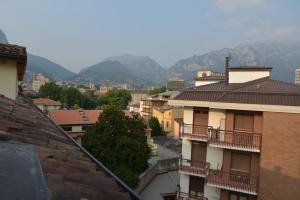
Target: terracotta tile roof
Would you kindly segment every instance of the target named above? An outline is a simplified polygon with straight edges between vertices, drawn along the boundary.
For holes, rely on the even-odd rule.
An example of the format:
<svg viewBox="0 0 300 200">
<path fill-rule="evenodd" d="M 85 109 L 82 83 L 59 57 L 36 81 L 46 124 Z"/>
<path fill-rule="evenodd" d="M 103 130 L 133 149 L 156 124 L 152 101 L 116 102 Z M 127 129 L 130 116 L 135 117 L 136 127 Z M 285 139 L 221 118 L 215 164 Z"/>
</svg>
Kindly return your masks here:
<svg viewBox="0 0 300 200">
<path fill-rule="evenodd" d="M 0 130 L 7 132 L 7 143 L 31 144 L 35 146 L 37 150 L 39 159 L 41 164 L 44 177 L 52 199 L 73 199 L 77 200 L 84 199 L 92 200 L 101 199 L 110 199 L 114 200 L 125 199 L 138 199 L 134 192 L 108 170 L 98 161 L 85 150 L 81 147 L 66 133 L 52 121 L 34 105 L 30 99 L 22 96 L 17 97 L 16 102 L 0 95 Z"/>
<path fill-rule="evenodd" d="M 15 45 L 9 44 L 0 43 L 0 60 L 1 58 L 6 59 L 13 59 L 18 61 L 17 66 L 18 80 L 21 81 L 22 81 L 25 73 L 26 68 L 27 56 L 26 48 L 22 46 Z"/>
<path fill-rule="evenodd" d="M 195 87 L 190 88 L 183 91 L 174 99 L 176 100 L 206 101 L 218 102 L 237 103 L 256 104 L 279 105 L 296 106 L 300 106 L 300 86 L 275 80 L 271 80 L 267 77 L 244 83 L 233 83 L 229 84 L 223 81 L 218 83 Z"/>
<path fill-rule="evenodd" d="M 59 106 L 63 105 L 59 102 L 46 98 L 35 98 L 37 99 L 33 99 L 33 103 L 36 105 L 40 105 L 51 106 Z"/>
<path fill-rule="evenodd" d="M 104 111 L 100 110 L 87 110 L 80 109 L 76 110 L 49 110 L 48 113 L 49 116 L 56 124 L 61 125 L 73 125 L 90 124 L 94 124 L 98 121 L 99 115 Z M 125 110 L 123 110 L 126 116 L 132 117 L 132 115 L 129 111 Z"/>
</svg>

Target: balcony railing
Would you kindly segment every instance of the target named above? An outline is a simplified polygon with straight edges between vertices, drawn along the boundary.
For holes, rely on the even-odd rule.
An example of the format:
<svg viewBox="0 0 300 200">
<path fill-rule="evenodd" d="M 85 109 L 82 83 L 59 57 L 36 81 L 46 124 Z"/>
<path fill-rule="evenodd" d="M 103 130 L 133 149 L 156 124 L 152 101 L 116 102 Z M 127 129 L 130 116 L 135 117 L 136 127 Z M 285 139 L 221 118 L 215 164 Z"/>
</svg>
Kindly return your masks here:
<svg viewBox="0 0 300 200">
<path fill-rule="evenodd" d="M 207 141 L 208 137 L 208 134 L 212 127 L 208 126 L 197 125 L 189 124 L 182 124 L 180 130 L 180 135 L 181 137 L 185 137 L 192 138 L 204 141 Z"/>
<path fill-rule="evenodd" d="M 246 150 L 250 151 L 259 152 L 261 148 L 261 134 L 257 133 L 244 131 L 236 130 L 232 131 L 224 130 L 212 129 L 209 133 L 209 143 L 212 145 L 217 146 L 223 148 L 235 149 L 242 150 Z"/>
<path fill-rule="evenodd" d="M 207 179 L 207 183 L 217 186 L 221 188 L 236 191 L 255 195 L 257 194 L 258 182 L 258 177 L 254 177 L 247 175 L 238 175 L 231 173 L 221 171 L 217 170 L 210 170 Z"/>
<path fill-rule="evenodd" d="M 177 198 L 175 199 L 180 200 L 207 200 L 209 199 L 203 196 L 193 195 L 188 193 L 178 192 L 177 193 Z"/>
<path fill-rule="evenodd" d="M 185 172 L 192 174 L 198 176 L 196 175 L 203 177 L 207 176 L 209 171 L 210 165 L 208 162 L 196 161 L 194 161 L 186 159 L 179 158 L 179 170 Z"/>
</svg>

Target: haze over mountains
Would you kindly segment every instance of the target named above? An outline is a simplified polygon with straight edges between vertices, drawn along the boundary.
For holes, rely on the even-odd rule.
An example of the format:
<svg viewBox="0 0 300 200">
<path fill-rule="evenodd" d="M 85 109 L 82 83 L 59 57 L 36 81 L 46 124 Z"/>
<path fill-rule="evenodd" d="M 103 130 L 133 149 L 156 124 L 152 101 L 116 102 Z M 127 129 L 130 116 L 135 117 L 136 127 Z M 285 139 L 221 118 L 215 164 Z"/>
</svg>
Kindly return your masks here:
<svg viewBox="0 0 300 200">
<path fill-rule="evenodd" d="M 128 83 L 134 86 L 141 87 L 149 85 L 159 86 L 164 85 L 167 78 L 175 75 L 179 75 L 187 81 L 192 82 L 198 70 L 212 70 L 222 72 L 224 71 L 224 57 L 229 55 L 232 57 L 231 66 L 241 66 L 250 65 L 269 66 L 273 67 L 272 76 L 275 79 L 291 82 L 294 82 L 294 72 L 296 68 L 300 66 L 300 42 L 265 42 L 263 43 L 257 43 L 241 45 L 234 48 L 224 48 L 209 52 L 201 55 L 197 55 L 177 61 L 175 64 L 168 68 L 163 67 L 153 59 L 147 56 L 139 56 L 126 54 L 109 57 L 92 66 L 85 67 L 80 73 L 76 74 L 70 71 L 62 66 L 43 57 L 28 54 L 28 60 L 25 80 L 30 81 L 35 73 L 42 73 L 50 77 L 55 80 L 67 80 L 79 82 L 87 82 L 102 83 L 106 82 L 119 83 Z M 0 29 L 0 42 L 7 43 L 7 39 L 4 33 Z"/>
</svg>

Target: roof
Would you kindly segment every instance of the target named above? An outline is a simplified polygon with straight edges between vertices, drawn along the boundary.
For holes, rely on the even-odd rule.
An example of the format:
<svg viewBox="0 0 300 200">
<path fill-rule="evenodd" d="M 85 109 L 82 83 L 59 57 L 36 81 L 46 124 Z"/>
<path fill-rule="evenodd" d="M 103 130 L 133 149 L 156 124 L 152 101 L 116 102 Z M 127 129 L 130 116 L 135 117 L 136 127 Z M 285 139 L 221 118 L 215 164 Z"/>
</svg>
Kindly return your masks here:
<svg viewBox="0 0 300 200">
<path fill-rule="evenodd" d="M 153 109 L 157 110 L 162 113 L 167 110 L 169 110 L 173 108 L 170 106 L 156 106 L 158 107 L 153 107 Z"/>
<path fill-rule="evenodd" d="M 22 46 L 15 45 L 9 44 L 0 43 L 0 58 L 9 59 L 13 59 L 18 61 L 17 69 L 18 71 L 18 80 L 21 81 L 23 80 L 23 77 L 25 73 L 26 67 L 27 55 L 26 48 Z"/>
<path fill-rule="evenodd" d="M 225 80 L 225 76 L 206 76 L 202 77 L 197 77 L 193 80 L 202 81 L 207 81 L 210 80 L 208 81 L 221 80 Z"/>
<path fill-rule="evenodd" d="M 259 79 L 255 80 L 244 83 L 227 83 L 223 81 L 221 82 L 195 87 L 190 88 L 183 91 L 174 99 L 176 100 L 204 101 L 206 101 L 232 103 L 259 104 L 274 105 L 300 106 L 300 86 L 293 84 L 270 79 L 267 77 Z"/>
<path fill-rule="evenodd" d="M 262 66 L 240 66 L 236 67 L 228 67 L 229 71 L 254 71 L 252 70 L 259 71 L 271 71 L 272 69 L 272 67 Z"/>
<path fill-rule="evenodd" d="M 76 110 L 49 110 L 48 113 L 49 116 L 56 124 L 61 125 L 75 125 L 90 124 L 94 124 L 98 121 L 99 115 L 104 111 L 102 110 L 87 110 L 80 109 Z M 125 110 L 123 110 L 123 111 L 127 117 L 132 117 L 132 115 L 129 111 Z"/>
<path fill-rule="evenodd" d="M 128 105 L 130 106 L 129 107 L 141 108 L 140 107 L 140 102 L 137 103 Z"/>
<path fill-rule="evenodd" d="M 63 105 L 59 102 L 46 98 L 35 98 L 37 99 L 33 99 L 33 103 L 36 105 L 40 105 L 53 106 L 59 106 Z"/>
<path fill-rule="evenodd" d="M 179 91 L 167 91 L 162 93 L 156 94 L 155 94 L 149 97 L 148 99 L 154 100 L 156 99 L 160 100 L 159 97 L 164 96 L 169 96 L 170 98 L 171 99 L 172 99 L 178 95 L 179 93 Z"/>
<path fill-rule="evenodd" d="M 92 200 L 101 199 L 110 199 L 114 200 L 125 199 L 138 199 L 134 192 L 112 173 L 101 163 L 92 156 L 83 148 L 78 145 L 71 137 L 52 121 L 32 103 L 31 99 L 21 96 L 17 96 L 16 102 L 0 95 L 0 130 L 5 131 L 7 137 L 1 136 L 0 139 L 6 143 L 25 144 L 33 145 L 37 154 L 37 158 L 41 166 L 44 179 L 52 199 L 73 199 L 77 200 L 84 199 Z M 6 174 L 10 174 L 9 178 L 15 174 L 13 170 L 7 169 Z M 15 192 L 15 183 L 10 186 L 11 193 Z M 4 179 L 0 179 L 0 182 L 11 183 Z M 3 188 L 0 186 L 0 193 L 3 194 Z M 20 182 L 23 177 L 19 177 Z"/>
</svg>

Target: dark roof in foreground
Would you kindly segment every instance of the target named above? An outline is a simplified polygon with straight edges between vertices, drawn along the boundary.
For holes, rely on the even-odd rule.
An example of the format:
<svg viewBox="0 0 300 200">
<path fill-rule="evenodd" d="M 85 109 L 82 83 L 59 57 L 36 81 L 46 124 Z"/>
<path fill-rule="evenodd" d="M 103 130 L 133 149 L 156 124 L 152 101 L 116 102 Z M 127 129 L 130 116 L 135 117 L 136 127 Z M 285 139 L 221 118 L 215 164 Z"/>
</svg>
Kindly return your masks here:
<svg viewBox="0 0 300 200">
<path fill-rule="evenodd" d="M 26 48 L 22 46 L 17 45 L 9 44 L 0 43 L 0 58 L 8 58 L 17 59 L 26 60 L 27 58 Z"/>
<path fill-rule="evenodd" d="M 277 105 L 296 106 L 300 106 L 300 86 L 293 84 L 270 79 L 267 77 L 244 83 L 227 83 L 223 81 L 222 82 L 195 87 L 190 88 L 183 91 L 174 99 L 176 100 L 204 101 L 234 103 L 257 104 Z"/>
<path fill-rule="evenodd" d="M 43 176 L 47 186 L 49 195 L 49 199 L 70 199 L 75 200 L 86 199 L 90 200 L 97 199 L 111 199 L 115 200 L 124 199 L 138 199 L 134 192 L 129 188 L 84 149 L 80 147 L 77 143 L 60 128 L 56 125 L 32 103 L 31 99 L 22 96 L 18 96 L 16 102 L 0 95 L 0 131 L 0 139 L 6 143 L 25 144 L 32 145 L 37 153 L 37 159 L 41 165 Z M 13 175 L 14 171 L 9 169 L 4 173 Z M 10 185 L 11 192 L 15 192 L 15 185 Z M 0 179 L 0 182 L 10 183 L 5 179 Z M 0 194 L 2 194 L 2 188 L 0 188 Z M 20 177 L 20 181 L 23 179 Z"/>
</svg>

